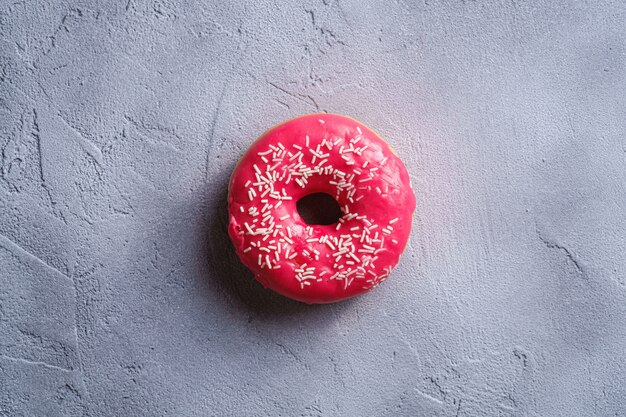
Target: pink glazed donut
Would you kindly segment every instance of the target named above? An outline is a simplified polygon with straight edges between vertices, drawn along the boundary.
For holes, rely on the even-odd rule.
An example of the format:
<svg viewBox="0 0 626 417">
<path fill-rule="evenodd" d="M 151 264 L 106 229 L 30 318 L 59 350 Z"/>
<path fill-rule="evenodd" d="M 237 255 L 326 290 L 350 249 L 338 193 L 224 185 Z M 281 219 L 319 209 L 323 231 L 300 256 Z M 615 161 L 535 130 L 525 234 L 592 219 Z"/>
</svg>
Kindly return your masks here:
<svg viewBox="0 0 626 417">
<path fill-rule="evenodd" d="M 409 237 L 416 201 L 405 166 L 386 142 L 370 129 L 351 118 L 333 114 L 312 114 L 292 119 L 270 129 L 251 145 L 236 167 L 230 180 L 228 201 L 229 219 L 229 235 L 242 262 L 250 269 L 261 284 L 287 297 L 309 304 L 337 302 L 369 291 L 385 280 L 397 264 Z M 333 225 L 307 224 L 296 208 L 297 200 L 314 193 L 327 193 L 335 199 L 341 210 L 341 216 Z"/>
</svg>

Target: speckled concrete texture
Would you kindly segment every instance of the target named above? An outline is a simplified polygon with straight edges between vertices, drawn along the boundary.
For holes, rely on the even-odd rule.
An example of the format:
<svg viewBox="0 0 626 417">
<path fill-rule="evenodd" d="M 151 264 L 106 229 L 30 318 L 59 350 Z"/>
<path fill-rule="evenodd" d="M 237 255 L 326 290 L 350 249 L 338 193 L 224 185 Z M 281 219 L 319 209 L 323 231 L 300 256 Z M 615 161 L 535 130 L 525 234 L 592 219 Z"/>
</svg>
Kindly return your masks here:
<svg viewBox="0 0 626 417">
<path fill-rule="evenodd" d="M 626 416 L 626 27 L 626 4 L 621 1 L 364 1 L 351 0 L 218 2 L 158 0 L 88 1 L 4 0 L 0 10 L 0 416 Z M 325 111 L 350 115 L 371 126 L 392 144 L 409 169 L 418 200 L 412 236 L 402 261 L 390 280 L 370 294 L 336 305 L 306 306 L 265 291 L 237 261 L 226 235 L 226 184 L 230 172 L 251 141 L 271 125 L 300 114 Z"/>
</svg>

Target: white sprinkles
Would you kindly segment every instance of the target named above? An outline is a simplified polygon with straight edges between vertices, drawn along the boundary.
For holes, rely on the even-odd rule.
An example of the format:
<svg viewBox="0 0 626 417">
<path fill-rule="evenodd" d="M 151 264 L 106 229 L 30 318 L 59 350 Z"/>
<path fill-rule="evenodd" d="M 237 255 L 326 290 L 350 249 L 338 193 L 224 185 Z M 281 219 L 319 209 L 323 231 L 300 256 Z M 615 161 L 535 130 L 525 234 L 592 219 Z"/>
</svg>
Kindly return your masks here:
<svg viewBox="0 0 626 417">
<path fill-rule="evenodd" d="M 302 226 L 280 224 L 291 217 L 285 208 L 279 209 L 284 201 L 291 200 L 284 187 L 292 182 L 305 189 L 311 176 L 325 176 L 336 191 L 335 199 L 344 194 L 347 201 L 354 204 L 364 197 L 363 190 L 371 191 L 372 187 L 367 184 L 387 160 L 386 156 L 377 162 L 372 160 L 375 153 L 363 154 L 369 145 L 358 143 L 364 139 L 362 130 L 357 126 L 357 134 L 349 140 L 341 137 L 323 138 L 318 144 L 307 134 L 301 142 L 285 146 L 279 142 L 277 146 L 270 144 L 267 149 L 257 153 L 259 160 L 252 167 L 255 180 L 249 180 L 244 184 L 249 202 L 246 207 L 239 205 L 239 211 L 249 216 L 239 233 L 245 235 L 247 244 L 242 253 L 254 252 L 259 268 L 271 270 L 281 268 L 281 259 L 293 262 L 300 253 L 295 249 L 293 228 Z M 392 266 L 383 267 L 383 274 L 377 274 L 376 262 L 380 253 L 386 251 L 385 237 L 392 234 L 394 224 L 399 221 L 397 217 L 380 226 L 366 216 L 351 212 L 351 207 L 346 204 L 342 209 L 343 215 L 334 227 L 335 231 L 343 231 L 337 236 L 319 233 L 320 229 L 307 226 L 301 234 L 308 248 L 299 251 L 308 261 L 293 265 L 294 279 L 298 281 L 302 289 L 327 279 L 341 281 L 345 290 L 359 282 L 363 289 L 371 289 L 385 280 L 391 272 Z M 343 171 L 328 162 L 332 153 L 341 156 L 346 166 Z M 376 198 L 387 198 L 391 190 L 386 186 L 384 191 L 375 186 Z M 330 249 L 325 266 L 307 265 L 320 260 L 320 256 Z M 397 246 L 397 239 L 387 239 Z M 399 192 L 395 188 L 391 193 Z"/>
</svg>

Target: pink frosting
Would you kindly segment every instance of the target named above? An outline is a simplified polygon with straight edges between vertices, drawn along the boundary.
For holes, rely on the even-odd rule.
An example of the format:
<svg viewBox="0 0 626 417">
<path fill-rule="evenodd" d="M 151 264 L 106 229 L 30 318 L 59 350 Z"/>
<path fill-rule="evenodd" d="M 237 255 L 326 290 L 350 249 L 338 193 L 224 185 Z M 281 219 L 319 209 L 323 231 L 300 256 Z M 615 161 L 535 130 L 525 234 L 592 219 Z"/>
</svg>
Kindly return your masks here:
<svg viewBox="0 0 626 417">
<path fill-rule="evenodd" d="M 326 303 L 340 301 L 369 291 L 387 278 L 398 262 L 409 236 L 416 201 L 406 168 L 387 143 L 371 130 L 353 119 L 333 114 L 312 114 L 293 119 L 272 128 L 254 142 L 235 168 L 230 181 L 228 204 L 230 217 L 229 234 L 239 257 L 263 285 L 285 296 L 307 303 Z M 330 225 L 307 225 L 297 212 L 296 203 L 301 197 L 321 191 L 335 197 L 344 213 L 338 223 Z"/>
</svg>

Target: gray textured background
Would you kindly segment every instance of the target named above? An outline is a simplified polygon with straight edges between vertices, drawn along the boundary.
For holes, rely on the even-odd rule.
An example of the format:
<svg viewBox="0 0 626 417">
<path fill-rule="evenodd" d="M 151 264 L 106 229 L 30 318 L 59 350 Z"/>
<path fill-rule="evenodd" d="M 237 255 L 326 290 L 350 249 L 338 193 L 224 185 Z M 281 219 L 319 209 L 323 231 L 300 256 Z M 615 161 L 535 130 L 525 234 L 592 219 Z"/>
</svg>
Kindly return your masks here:
<svg viewBox="0 0 626 417">
<path fill-rule="evenodd" d="M 252 415 L 267 416 L 626 416 L 626 3 L 619 1 L 392 1 L 222 2 L 143 0 L 62 2 L 2 0 L 0 10 L 0 416 L 158 416 Z M 408 166 L 418 199 L 413 235 L 400 265 L 388 282 L 369 295 L 336 305 L 306 307 L 263 290 L 236 260 L 225 235 L 225 184 L 234 164 L 257 134 L 288 117 L 318 111 L 344 113 L 365 122 L 389 140 Z"/>
</svg>

